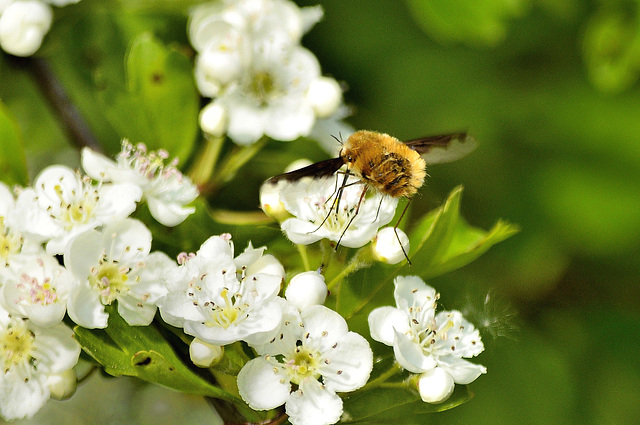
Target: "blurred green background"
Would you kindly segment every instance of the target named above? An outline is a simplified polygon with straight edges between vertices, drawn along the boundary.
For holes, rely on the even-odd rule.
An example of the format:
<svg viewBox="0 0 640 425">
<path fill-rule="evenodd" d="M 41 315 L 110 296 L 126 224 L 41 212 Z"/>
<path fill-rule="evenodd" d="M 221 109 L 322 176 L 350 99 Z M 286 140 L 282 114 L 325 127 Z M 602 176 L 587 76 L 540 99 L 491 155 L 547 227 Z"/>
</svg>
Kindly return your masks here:
<svg viewBox="0 0 640 425">
<path fill-rule="evenodd" d="M 487 349 L 478 359 L 489 371 L 470 386 L 476 397 L 457 409 L 424 417 L 427 424 L 640 424 L 640 84 L 640 1 L 508 0 L 302 1 L 298 5 L 323 4 L 326 16 L 302 41 L 318 57 L 325 72 L 346 83 L 345 101 L 355 109 L 348 121 L 356 127 L 388 132 L 402 140 L 464 128 L 477 137 L 481 147 L 462 161 L 430 168 L 428 183 L 414 202 L 425 209 L 437 207 L 456 184 L 465 185 L 461 211 L 470 223 L 487 229 L 500 217 L 521 225 L 522 231 L 467 267 L 429 282 L 441 292 L 445 309 L 463 309 L 482 330 Z M 178 2 L 159 1 L 85 2 L 61 10 L 42 50 L 101 141 L 113 152 L 123 132 L 108 109 L 110 82 L 123 80 L 122 59 L 129 41 L 142 30 L 151 30 L 162 41 L 186 50 L 186 20 Z M 0 61 L 0 96 L 20 125 L 27 149 L 28 168 L 32 176 L 44 165 L 55 162 L 77 164 L 77 155 L 21 66 L 3 57 Z M 130 410 L 129 420 L 112 413 L 99 419 L 78 415 L 84 389 L 66 403 L 51 402 L 31 423 L 141 423 L 139 410 L 155 411 L 134 397 L 117 403 L 120 408 Z M 176 400 L 175 393 L 122 380 L 122 389 L 102 389 L 107 392 L 131 391 L 148 400 Z M 207 406 L 189 398 L 170 410 L 195 412 L 191 423 L 205 423 Z M 240 172 L 256 177 L 255 191 L 269 160 L 257 156 L 254 168 Z M 187 422 L 164 413 L 151 420 L 154 424 Z M 77 422 L 52 416 L 51 412 L 67 411 Z M 185 143 L 193 142 L 194 127 L 185 128 Z M 305 151 L 303 142 L 293 142 L 286 149 Z"/>
</svg>

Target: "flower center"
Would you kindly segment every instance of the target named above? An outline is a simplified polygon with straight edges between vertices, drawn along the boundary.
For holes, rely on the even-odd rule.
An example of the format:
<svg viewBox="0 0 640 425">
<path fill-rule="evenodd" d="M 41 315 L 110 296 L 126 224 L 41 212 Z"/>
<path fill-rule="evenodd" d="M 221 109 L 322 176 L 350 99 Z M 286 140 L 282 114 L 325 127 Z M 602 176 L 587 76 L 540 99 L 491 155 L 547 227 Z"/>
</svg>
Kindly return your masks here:
<svg viewBox="0 0 640 425">
<path fill-rule="evenodd" d="M 236 304 L 241 298 L 241 294 L 230 295 L 228 288 L 224 288 L 220 294 L 224 301 L 224 305 L 217 305 L 212 302 L 205 303 L 205 307 L 213 306 L 209 313 L 209 319 L 206 323 L 207 326 L 212 327 L 220 327 L 225 329 L 247 316 L 243 314 L 245 305 L 240 303 Z"/>
<path fill-rule="evenodd" d="M 31 354 L 34 348 L 35 335 L 27 328 L 26 321 L 20 320 L 12 319 L 8 325 L 0 334 L 1 358 L 3 362 L 3 369 L 5 373 L 9 372 L 11 368 L 18 367 L 32 366 L 36 361 Z"/>
<path fill-rule="evenodd" d="M 60 185 L 56 185 L 54 189 L 57 194 L 60 201 L 59 206 L 59 213 L 56 218 L 65 223 L 66 230 L 70 230 L 73 226 L 80 224 L 87 223 L 92 216 L 99 199 L 98 192 L 90 184 L 89 180 L 82 180 L 80 186 L 82 189 L 80 195 L 73 191 L 68 195 L 72 196 L 65 196 L 63 189 Z M 71 199 L 68 202 L 67 198 Z"/>
<path fill-rule="evenodd" d="M 285 364 L 287 367 L 290 377 L 291 382 L 299 385 L 304 381 L 310 379 L 317 379 L 321 376 L 318 369 L 320 364 L 320 355 L 316 351 L 308 349 L 303 346 L 298 346 L 291 358 L 285 359 Z"/>
<path fill-rule="evenodd" d="M 132 270 L 128 267 L 120 265 L 115 261 L 102 259 L 98 267 L 93 267 L 90 272 L 89 281 L 91 286 L 100 292 L 101 300 L 103 304 L 108 305 L 112 303 L 119 295 L 128 291 L 129 287 L 128 282 L 129 278 L 128 273 Z"/>
<path fill-rule="evenodd" d="M 32 277 L 24 273 L 21 276 L 21 280 L 20 285 L 28 289 L 29 296 L 31 304 L 48 305 L 54 303 L 58 299 L 56 289 L 51 284 L 50 278 L 45 278 L 41 284 L 36 277 Z"/>
<path fill-rule="evenodd" d="M 15 254 L 20 252 L 23 244 L 23 239 L 21 235 L 13 232 L 5 226 L 4 221 L 4 217 L 0 217 L 0 259 L 6 260 L 11 254 Z"/>
<path fill-rule="evenodd" d="M 270 98 L 272 98 L 276 91 L 276 84 L 272 74 L 266 71 L 259 71 L 254 74 L 249 84 L 249 91 L 263 107 L 269 103 Z"/>
</svg>

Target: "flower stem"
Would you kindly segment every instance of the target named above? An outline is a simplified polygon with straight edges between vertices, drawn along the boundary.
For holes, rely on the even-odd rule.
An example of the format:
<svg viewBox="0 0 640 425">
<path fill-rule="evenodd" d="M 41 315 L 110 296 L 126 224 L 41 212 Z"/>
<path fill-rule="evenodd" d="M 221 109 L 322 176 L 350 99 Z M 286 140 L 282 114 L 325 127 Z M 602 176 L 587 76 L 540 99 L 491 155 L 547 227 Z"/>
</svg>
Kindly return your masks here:
<svg viewBox="0 0 640 425">
<path fill-rule="evenodd" d="M 188 173 L 189 176 L 196 185 L 201 186 L 205 185 L 210 179 L 213 174 L 221 149 L 224 144 L 224 137 L 207 137 L 205 140 L 205 144 Z"/>
<path fill-rule="evenodd" d="M 392 366 L 385 372 L 376 378 L 370 381 L 365 385 L 357 391 L 363 391 L 370 390 L 375 388 L 392 386 L 403 387 L 406 385 L 403 383 L 386 383 L 386 380 L 399 373 L 404 369 L 396 362 L 394 362 Z"/>
<path fill-rule="evenodd" d="M 257 154 L 267 144 L 268 138 L 263 137 L 256 142 L 247 146 L 236 146 L 223 160 L 218 170 L 210 181 L 202 186 L 201 190 L 201 194 L 209 194 L 214 192 L 234 178 L 238 170 Z"/>
<path fill-rule="evenodd" d="M 311 270 L 307 251 L 305 245 L 297 244 L 296 246 L 302 260 L 305 271 L 309 271 Z"/>
<path fill-rule="evenodd" d="M 340 282 L 346 277 L 355 272 L 366 266 L 368 262 L 362 260 L 360 253 L 363 251 L 359 250 L 352 258 L 348 265 L 326 285 L 329 291 L 330 291 Z"/>
</svg>

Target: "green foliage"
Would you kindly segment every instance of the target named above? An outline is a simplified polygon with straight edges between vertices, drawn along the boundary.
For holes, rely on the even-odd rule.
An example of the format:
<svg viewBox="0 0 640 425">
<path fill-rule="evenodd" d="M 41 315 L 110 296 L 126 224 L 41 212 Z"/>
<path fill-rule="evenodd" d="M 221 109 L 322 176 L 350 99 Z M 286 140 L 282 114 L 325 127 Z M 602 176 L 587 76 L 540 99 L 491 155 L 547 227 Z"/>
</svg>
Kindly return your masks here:
<svg viewBox="0 0 640 425">
<path fill-rule="evenodd" d="M 199 98 L 191 72 L 192 66 L 189 58 L 173 49 L 166 47 L 149 33 L 143 33 L 132 41 L 127 54 L 126 63 L 126 76 L 127 84 L 124 92 L 118 89 L 106 90 L 102 95 L 102 100 L 105 107 L 105 115 L 120 135 L 134 142 L 143 142 L 152 150 L 160 148 L 167 149 L 172 155 L 184 160 L 189 157 L 195 142 L 198 129 Z"/>
<path fill-rule="evenodd" d="M 435 38 L 447 42 L 461 42 L 475 46 L 494 45 L 500 42 L 505 38 L 508 27 L 508 20 L 522 16 L 529 6 L 529 0 L 478 0 L 474 1 L 458 0 L 443 1 L 435 0 L 405 0 L 418 24 L 428 33 Z"/>
<path fill-rule="evenodd" d="M 129 326 L 120 316 L 112 305 L 107 309 L 109 313 L 108 327 L 103 330 L 90 330 L 76 326 L 74 330 L 76 338 L 86 352 L 104 367 L 105 371 L 114 376 L 124 375 L 137 377 L 146 381 L 155 383 L 179 391 L 232 401 L 238 401 L 233 395 L 214 385 L 189 369 L 180 357 L 176 355 L 165 336 L 153 326 Z"/>
<path fill-rule="evenodd" d="M 7 184 L 11 185 L 15 184 L 26 185 L 28 181 L 26 165 L 26 160 L 21 133 L 17 123 L 10 112 L 5 105 L 0 102 L 0 174 L 1 180 Z"/>
</svg>

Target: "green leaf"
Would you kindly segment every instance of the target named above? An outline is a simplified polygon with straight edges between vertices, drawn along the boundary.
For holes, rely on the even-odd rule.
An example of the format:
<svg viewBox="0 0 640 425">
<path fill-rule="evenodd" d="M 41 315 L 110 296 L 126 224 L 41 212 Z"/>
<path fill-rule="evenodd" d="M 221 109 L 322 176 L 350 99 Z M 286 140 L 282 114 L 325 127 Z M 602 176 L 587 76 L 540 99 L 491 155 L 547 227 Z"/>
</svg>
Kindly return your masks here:
<svg viewBox="0 0 640 425">
<path fill-rule="evenodd" d="M 104 367 L 106 372 L 115 376 L 123 375 L 132 376 L 182 392 L 217 398 L 233 402 L 244 403 L 236 397 L 209 382 L 186 366 L 178 356 L 158 329 L 152 325 L 146 326 L 130 326 L 121 318 L 114 307 L 110 306 L 106 308 L 109 313 L 108 327 L 104 330 L 89 330 L 78 327 L 74 328 L 77 339 L 85 351 Z"/>
<path fill-rule="evenodd" d="M 508 28 L 507 21 L 512 18 L 522 16 L 528 7 L 529 0 L 477 0 L 473 1 L 461 0 L 450 0 L 445 2 L 438 0 L 407 0 L 407 4 L 415 19 L 428 34 L 442 41 L 449 41 L 462 42 L 472 45 L 495 45 L 503 40 Z"/>
<path fill-rule="evenodd" d="M 637 24 L 638 16 L 627 16 L 626 12 L 622 10 L 611 11 L 610 8 L 605 8 L 590 19 L 585 34 L 583 46 L 583 57 L 587 67 L 588 75 L 595 87 L 604 92 L 615 93 L 621 92 L 636 82 L 640 73 L 640 31 Z"/>
<path fill-rule="evenodd" d="M 338 287 L 336 297 L 336 310 L 348 320 L 350 328 L 356 331 L 368 331 L 367 318 L 368 312 L 378 306 L 390 304 L 393 297 L 393 279 L 399 275 L 417 275 L 424 279 L 435 277 L 462 267 L 477 259 L 491 247 L 518 232 L 518 227 L 500 220 L 489 232 L 468 225 L 459 215 L 462 187 L 458 186 L 450 194 L 443 206 L 425 215 L 410 233 L 410 253 L 411 265 L 405 264 L 394 266 L 377 263 L 357 271 Z"/>
<path fill-rule="evenodd" d="M 26 158 L 24 150 L 21 132 L 17 123 L 6 106 L 0 102 L 0 176 L 4 182 L 10 185 L 16 184 L 27 185 L 28 181 L 28 176 L 26 164 Z"/>
<path fill-rule="evenodd" d="M 470 400 L 472 395 L 466 386 L 456 385 L 454 392 L 449 399 L 439 404 L 430 404 L 422 401 L 417 392 L 397 386 L 378 388 L 361 392 L 356 392 L 344 399 L 344 410 L 346 419 L 342 423 L 386 423 L 421 424 L 425 423 L 424 414 L 445 411 L 458 406 Z"/>
<path fill-rule="evenodd" d="M 163 148 L 169 151 L 172 156 L 179 157 L 184 163 L 191 153 L 198 133 L 199 96 L 192 75 L 192 66 L 189 58 L 174 49 L 165 46 L 147 32 L 137 37 L 130 45 L 125 64 L 127 84 L 125 91 L 112 87 L 103 93 L 102 99 L 107 117 L 122 137 L 128 138 L 135 142 L 144 142 L 151 150 Z"/>
</svg>

